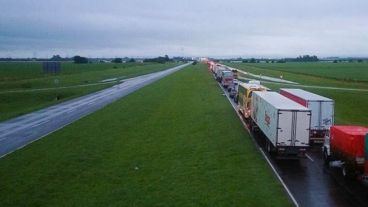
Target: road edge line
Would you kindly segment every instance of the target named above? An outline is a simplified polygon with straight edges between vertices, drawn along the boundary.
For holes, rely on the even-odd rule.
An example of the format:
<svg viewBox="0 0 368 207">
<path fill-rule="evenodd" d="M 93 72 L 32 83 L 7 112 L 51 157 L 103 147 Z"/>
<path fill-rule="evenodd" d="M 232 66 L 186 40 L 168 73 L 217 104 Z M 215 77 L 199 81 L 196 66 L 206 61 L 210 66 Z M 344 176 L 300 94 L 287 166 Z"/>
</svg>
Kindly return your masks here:
<svg viewBox="0 0 368 207">
<path fill-rule="evenodd" d="M 237 110 L 233 105 L 230 98 L 223 87 L 222 88 L 221 84 L 216 81 L 218 84 L 220 88 L 224 93 L 230 104 L 235 111 L 237 115 L 244 127 L 250 135 L 251 139 L 256 146 L 257 150 L 261 153 L 268 164 L 271 168 L 274 174 L 282 185 L 284 189 L 287 193 L 289 197 L 296 207 L 299 207 L 299 205 L 295 198 L 275 168 L 262 149 L 255 140 L 251 133 L 250 132 L 241 116 Z"/>
</svg>

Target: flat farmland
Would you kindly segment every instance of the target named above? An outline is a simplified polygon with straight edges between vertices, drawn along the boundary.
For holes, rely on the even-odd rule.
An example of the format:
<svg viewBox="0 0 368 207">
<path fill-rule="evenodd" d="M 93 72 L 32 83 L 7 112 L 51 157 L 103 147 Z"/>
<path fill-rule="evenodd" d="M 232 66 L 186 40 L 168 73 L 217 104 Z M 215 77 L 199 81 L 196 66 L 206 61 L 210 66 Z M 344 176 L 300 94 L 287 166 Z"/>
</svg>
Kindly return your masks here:
<svg viewBox="0 0 368 207">
<path fill-rule="evenodd" d="M 0 63 L 0 121 L 24 114 L 41 108 L 55 104 L 109 87 L 124 79 L 159 71 L 175 66 L 177 63 L 158 64 L 154 63 L 133 63 L 119 64 L 105 63 L 85 64 L 63 63 L 61 72 L 57 74 L 44 74 L 42 71 L 41 63 L 15 63 L 10 62 L 6 63 Z M 103 81 L 109 79 L 111 81 Z"/>
<path fill-rule="evenodd" d="M 249 66 L 254 66 L 258 68 L 275 70 L 300 74 L 309 75 L 333 79 L 349 81 L 359 81 L 368 82 L 368 62 L 358 63 L 297 63 L 293 63 L 287 62 L 289 63 L 269 63 L 249 64 L 245 64 Z"/>
<path fill-rule="evenodd" d="M 221 90 L 208 72 L 204 64 L 188 67 L 152 84 L 62 129 L 7 156 L 0 160 L 0 206 L 50 206 L 54 205 L 71 206 L 254 206 L 288 206 L 292 205 L 282 187 L 257 149 Z"/>
</svg>

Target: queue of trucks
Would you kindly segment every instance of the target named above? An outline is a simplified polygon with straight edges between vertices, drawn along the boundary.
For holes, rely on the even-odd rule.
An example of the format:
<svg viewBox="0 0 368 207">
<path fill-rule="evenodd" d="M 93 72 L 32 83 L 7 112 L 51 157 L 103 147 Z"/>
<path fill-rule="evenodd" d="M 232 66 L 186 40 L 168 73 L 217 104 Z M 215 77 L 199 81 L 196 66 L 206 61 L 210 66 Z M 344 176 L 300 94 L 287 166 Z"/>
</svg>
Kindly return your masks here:
<svg viewBox="0 0 368 207">
<path fill-rule="evenodd" d="M 340 168 L 344 177 L 356 177 L 368 184 L 368 128 L 361 126 L 342 126 L 334 124 L 334 100 L 300 89 L 281 88 L 279 92 L 275 92 L 262 85 L 259 81 L 251 80 L 246 83 L 238 81 L 238 73 L 224 65 L 209 61 L 208 68 L 214 75 L 215 79 L 225 88 L 227 88 L 229 95 L 237 105 L 238 110 L 247 124 L 250 131 L 257 132 L 261 132 L 264 136 L 265 148 L 271 155 L 303 157 L 310 146 L 316 144 L 323 143 L 322 151 L 326 166 Z M 232 73 L 232 77 L 228 76 Z"/>
</svg>

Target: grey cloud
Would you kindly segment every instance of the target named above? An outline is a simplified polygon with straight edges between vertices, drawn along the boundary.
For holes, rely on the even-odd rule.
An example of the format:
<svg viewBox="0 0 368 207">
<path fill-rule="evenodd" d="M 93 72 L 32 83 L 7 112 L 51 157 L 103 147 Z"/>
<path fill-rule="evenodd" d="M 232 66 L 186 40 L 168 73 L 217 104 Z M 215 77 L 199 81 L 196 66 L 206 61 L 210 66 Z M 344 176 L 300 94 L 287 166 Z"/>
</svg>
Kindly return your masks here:
<svg viewBox="0 0 368 207">
<path fill-rule="evenodd" d="M 92 56 L 150 56 L 166 54 L 174 55 L 217 56 L 258 56 L 273 57 L 294 56 L 302 54 L 316 54 L 322 56 L 336 55 L 345 56 L 367 56 L 368 52 L 367 34 L 368 30 L 368 15 L 365 9 L 368 5 L 364 0 L 347 1 L 335 0 L 315 0 L 307 1 L 291 0 L 269 1 L 264 0 L 252 1 L 237 0 L 223 1 L 196 1 L 192 0 L 182 1 L 161 0 L 157 1 L 142 0 L 132 1 L 89 1 L 85 0 L 75 1 L 18 0 L 18 1 L 2 0 L 0 8 L 0 56 L 31 56 L 35 51 L 40 56 L 51 55 L 55 53 L 72 55 L 77 54 Z"/>
</svg>

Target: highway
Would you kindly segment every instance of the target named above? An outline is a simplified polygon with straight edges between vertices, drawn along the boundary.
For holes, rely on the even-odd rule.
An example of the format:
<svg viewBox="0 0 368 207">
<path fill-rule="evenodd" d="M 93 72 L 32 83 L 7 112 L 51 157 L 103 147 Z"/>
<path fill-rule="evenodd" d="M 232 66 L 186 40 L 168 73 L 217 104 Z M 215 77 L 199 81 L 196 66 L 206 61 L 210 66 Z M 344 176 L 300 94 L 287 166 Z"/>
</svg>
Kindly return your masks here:
<svg viewBox="0 0 368 207">
<path fill-rule="evenodd" d="M 123 82 L 106 89 L 84 96 L 71 100 L 30 113 L 0 123 L 0 158 L 37 140 L 87 115 L 92 113 L 117 100 L 145 86 L 185 67 L 192 63 L 187 63 L 182 65 L 178 66 L 162 71 L 144 75 L 124 80 Z"/>
<path fill-rule="evenodd" d="M 242 116 L 237 110 L 237 104 L 230 98 L 228 93 L 219 84 L 227 98 L 245 127 L 251 136 L 256 146 L 267 161 L 277 177 L 283 185 L 285 192 L 289 194 L 290 199 L 293 201 L 295 206 L 306 207 L 314 207 L 318 206 L 329 207 L 364 207 L 368 206 L 368 187 L 355 180 L 347 180 L 343 177 L 340 168 L 330 168 L 325 166 L 323 158 L 322 149 L 320 145 L 313 146 L 308 149 L 306 157 L 297 159 L 282 159 L 275 157 L 269 155 L 266 150 L 263 134 L 261 133 L 253 133 L 248 129 Z"/>
</svg>

